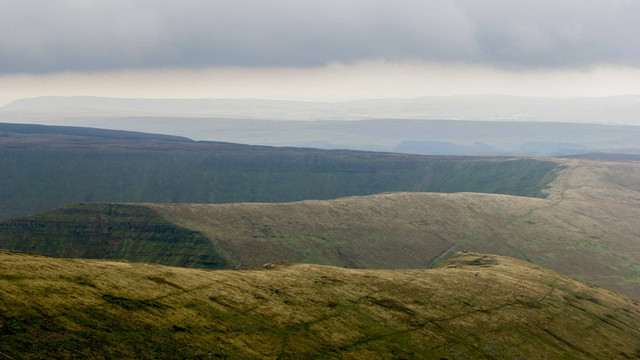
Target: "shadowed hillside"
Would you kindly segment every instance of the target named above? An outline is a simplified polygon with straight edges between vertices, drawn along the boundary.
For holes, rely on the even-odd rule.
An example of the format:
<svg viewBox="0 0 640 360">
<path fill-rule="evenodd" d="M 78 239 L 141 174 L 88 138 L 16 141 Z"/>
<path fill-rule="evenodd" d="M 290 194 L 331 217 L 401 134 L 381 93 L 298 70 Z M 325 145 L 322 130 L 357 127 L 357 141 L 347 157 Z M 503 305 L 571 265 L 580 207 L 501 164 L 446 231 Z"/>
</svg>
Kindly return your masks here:
<svg viewBox="0 0 640 360">
<path fill-rule="evenodd" d="M 425 191 L 448 192 L 465 191 L 540 196 L 541 190 L 553 177 L 556 164 L 537 160 L 513 160 L 494 158 L 432 157 L 383 153 L 255 146 L 224 143 L 198 142 L 167 136 L 92 129 L 22 125 L 0 126 L 0 167 L 3 171 L 0 180 L 0 219 L 31 214 L 75 202 L 223 203 L 242 202 L 281 202 L 311 199 L 325 199 L 354 195 L 366 195 L 390 191 Z"/>
<path fill-rule="evenodd" d="M 168 222 L 152 209 L 142 206 L 91 203 L 74 205 L 39 214 L 35 217 L 28 217 L 6 221 L 0 226 L 4 235 L 0 235 L 5 241 L 3 246 L 9 248 L 19 248 L 23 251 L 48 255 L 63 255 L 69 257 L 90 258 L 125 259 L 130 261 L 151 262 L 174 266 L 218 268 L 225 266 L 225 261 L 217 255 L 210 240 L 197 231 L 189 230 Z"/>
<path fill-rule="evenodd" d="M 172 359 L 217 358 L 259 358 L 376 359 L 380 358 L 493 359 L 523 358 L 528 359 L 626 359 L 640 356 L 640 304 L 627 298 L 583 284 L 530 264 L 494 255 L 466 254 L 449 260 L 432 270 L 356 270 L 304 264 L 269 264 L 260 269 L 233 271 L 209 271 L 120 262 L 61 259 L 0 251 L 0 355 L 6 358 L 34 359 L 71 357 Z"/>
</svg>

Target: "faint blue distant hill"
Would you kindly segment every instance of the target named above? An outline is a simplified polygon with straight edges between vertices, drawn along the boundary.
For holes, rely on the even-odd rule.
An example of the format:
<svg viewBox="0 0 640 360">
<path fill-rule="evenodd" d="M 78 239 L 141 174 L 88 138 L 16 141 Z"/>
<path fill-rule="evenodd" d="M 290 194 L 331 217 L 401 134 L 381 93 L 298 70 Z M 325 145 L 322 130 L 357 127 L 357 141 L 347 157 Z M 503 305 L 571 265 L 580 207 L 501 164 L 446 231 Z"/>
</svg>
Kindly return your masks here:
<svg viewBox="0 0 640 360">
<path fill-rule="evenodd" d="M 598 152 L 621 153 L 640 153 L 640 127 L 634 125 L 640 121 L 640 96 L 556 99 L 490 95 L 477 96 L 429 97 L 410 99 L 385 99 L 342 102 L 310 102 L 243 99 L 128 99 L 85 97 L 46 97 L 18 100 L 0 108 L 0 121 L 6 122 L 77 126 L 168 134 L 200 140 L 229 142 L 256 145 L 312 147 L 326 149 L 372 150 L 434 155 L 483 155 L 551 156 Z"/>
</svg>

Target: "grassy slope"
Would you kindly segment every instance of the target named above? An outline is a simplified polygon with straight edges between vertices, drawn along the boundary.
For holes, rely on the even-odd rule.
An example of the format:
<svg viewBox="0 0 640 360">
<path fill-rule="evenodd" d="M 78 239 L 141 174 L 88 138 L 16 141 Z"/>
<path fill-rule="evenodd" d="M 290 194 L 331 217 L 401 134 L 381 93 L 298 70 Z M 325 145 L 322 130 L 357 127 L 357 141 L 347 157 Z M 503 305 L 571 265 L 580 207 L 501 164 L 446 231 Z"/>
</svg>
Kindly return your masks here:
<svg viewBox="0 0 640 360">
<path fill-rule="evenodd" d="M 82 205 L 76 214 L 75 206 L 47 213 L 57 221 L 66 223 L 65 227 L 50 227 L 45 230 L 22 226 L 21 222 L 39 222 L 40 215 L 1 223 L 0 248 L 64 256 L 140 260 L 176 265 L 206 263 L 212 267 L 252 267 L 274 261 L 302 262 L 359 268 L 428 268 L 459 250 L 466 250 L 494 253 L 520 258 L 549 268 L 571 277 L 640 299 L 640 184 L 640 164 L 565 159 L 560 162 L 566 167 L 547 190 L 548 199 L 541 199 L 502 195 L 464 193 L 450 194 L 416 193 L 395 193 L 321 201 L 309 201 L 281 204 L 146 204 L 165 219 L 153 216 L 163 226 L 178 229 L 193 237 L 206 237 L 212 241 L 213 249 L 200 247 L 199 251 L 208 252 L 214 261 L 190 257 L 191 240 L 182 243 L 178 236 L 171 235 L 178 242 L 169 242 L 142 257 L 128 248 L 111 244 L 91 253 L 85 250 L 105 243 L 113 234 L 99 226 L 86 228 L 83 223 L 92 205 Z M 127 235 L 130 239 L 160 236 L 154 229 Z M 124 226 L 144 224 L 147 215 L 125 219 Z M 94 216 L 101 216 L 100 204 L 96 207 Z M 178 263 L 170 254 L 175 252 L 180 254 Z"/>
<path fill-rule="evenodd" d="M 445 261 L 440 268 L 429 270 L 356 270 L 313 265 L 272 265 L 252 270 L 200 270 L 131 263 L 50 258 L 0 251 L 0 357 L 25 359 L 89 357 L 98 358 L 281 358 L 354 359 L 396 358 L 497 359 L 516 358 L 539 359 L 626 359 L 640 356 L 640 304 L 611 292 L 591 287 L 528 263 L 490 255 L 467 254 Z"/>
<path fill-rule="evenodd" d="M 525 214 L 527 210 L 546 205 L 546 200 L 513 196 L 465 193 L 451 194 L 419 193 L 390 193 L 363 197 L 352 197 L 326 201 L 307 201 L 284 204 L 223 204 L 214 206 L 202 204 L 147 204 L 171 221 L 201 232 L 212 240 L 216 249 L 232 264 L 253 268 L 269 261 L 292 261 L 361 268 L 423 268 L 429 266 L 432 259 L 441 254 L 457 240 L 467 239 L 490 232 L 511 220 L 515 214 Z"/>
<path fill-rule="evenodd" d="M 130 139 L 136 133 L 96 134 L 86 132 L 60 133 L 61 129 L 53 128 L 59 132 L 36 133 L 0 132 L 0 219 L 30 214 L 75 202 L 229 203 L 236 202 L 282 202 L 309 199 L 325 199 L 354 195 L 365 195 L 389 191 L 429 191 L 444 192 L 467 191 L 538 196 L 542 187 L 550 180 L 555 163 L 541 161 L 419 156 L 365 152 L 263 147 L 232 144 L 185 141 L 151 136 Z"/>
<path fill-rule="evenodd" d="M 486 194 L 389 193 L 365 197 L 354 197 L 325 201 L 309 201 L 281 204 L 146 204 L 165 219 L 165 226 L 199 233 L 212 241 L 213 249 L 208 249 L 216 258 L 212 267 L 252 267 L 275 261 L 301 262 L 358 268 L 429 268 L 457 251 L 466 250 L 494 253 L 524 259 L 577 279 L 640 299 L 640 191 L 640 165 L 579 160 L 561 160 L 566 167 L 547 190 L 549 196 L 545 199 Z M 0 248 L 24 251 L 37 251 L 48 254 L 151 261 L 174 265 L 180 263 L 166 261 L 172 252 L 182 252 L 182 262 L 189 264 L 203 260 L 188 257 L 190 243 L 175 242 L 142 258 L 133 252 L 119 252 L 120 247 L 110 245 L 98 254 L 78 254 L 74 249 L 84 249 L 109 236 L 100 226 L 86 233 L 74 229 L 84 229 L 82 212 L 90 209 L 92 204 L 75 216 L 72 205 L 68 213 L 53 211 L 50 215 L 71 225 L 73 229 L 49 227 L 45 232 L 12 225 L 17 221 L 38 221 L 39 216 L 3 222 L 0 234 Z M 129 223 L 145 222 L 140 215 Z M 43 251 L 44 244 L 57 244 Z M 62 240 L 49 242 L 45 238 Z M 138 236 L 134 231 L 131 240 Z"/>
<path fill-rule="evenodd" d="M 256 266 L 268 261 L 292 261 L 365 268 L 417 268 L 430 266 L 456 251 L 465 249 L 511 256 L 539 264 L 569 276 L 620 292 L 635 298 L 640 298 L 640 171 L 640 165 L 572 160 L 562 160 L 567 167 L 548 189 L 549 197 L 545 199 L 486 194 L 431 194 L 397 193 L 323 201 L 307 201 L 287 204 L 149 205 L 171 221 L 204 234 L 212 240 L 216 249 L 229 265 Z"/>
<path fill-rule="evenodd" d="M 33 216 L 29 216 L 0 223 L 0 242 L 4 248 L 47 255 L 64 255 L 69 257 L 111 259 L 127 259 L 131 261 L 154 262 L 173 266 L 219 268 L 225 266 L 224 260 L 217 255 L 210 241 L 200 233 L 177 226 L 167 221 L 147 207 L 126 205 L 93 203 L 89 204 L 76 204 Z M 28 242 L 24 237 L 28 233 Z"/>
</svg>

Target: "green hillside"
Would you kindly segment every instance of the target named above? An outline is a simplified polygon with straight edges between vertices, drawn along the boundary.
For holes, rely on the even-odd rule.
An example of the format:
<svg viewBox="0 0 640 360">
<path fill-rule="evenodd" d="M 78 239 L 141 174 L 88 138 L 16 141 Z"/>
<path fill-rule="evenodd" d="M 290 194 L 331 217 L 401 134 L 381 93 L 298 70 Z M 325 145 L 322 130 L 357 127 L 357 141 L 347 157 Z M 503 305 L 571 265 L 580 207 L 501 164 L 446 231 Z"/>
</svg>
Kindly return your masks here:
<svg viewBox="0 0 640 360">
<path fill-rule="evenodd" d="M 368 196 L 274 204 L 257 203 L 229 204 L 142 204 L 135 205 L 77 204 L 41 214 L 0 222 L 0 248 L 68 257 L 138 260 L 172 265 L 235 268 L 247 268 L 278 261 L 311 263 L 353 268 L 430 268 L 461 250 L 495 253 L 533 262 L 576 279 L 619 292 L 636 299 L 640 297 L 640 214 L 640 164 L 561 160 L 564 168 L 546 190 L 548 197 L 544 199 L 505 195 L 470 193 L 443 194 L 433 193 L 390 193 Z M 106 209 L 118 209 L 122 216 Z"/>
<path fill-rule="evenodd" d="M 225 266 L 225 261 L 217 255 L 210 240 L 198 232 L 186 229 L 168 222 L 148 207 L 127 205 L 92 203 L 90 204 L 75 204 L 32 216 L 7 221 L 0 225 L 3 240 L 2 247 L 33 253 L 82 258 L 126 259 L 132 261 L 159 263 L 172 266 L 217 268 Z"/>
<path fill-rule="evenodd" d="M 545 199 L 493 194 L 462 193 L 452 194 L 420 193 L 394 193 L 320 201 L 308 201 L 286 204 L 222 204 L 218 205 L 178 204 L 148 204 L 171 222 L 202 233 L 210 239 L 219 253 L 224 255 L 228 265 L 255 266 L 268 261 L 292 261 L 361 268 L 423 268 L 433 266 L 457 251 L 465 250 L 500 254 L 535 263 L 576 279 L 619 292 L 640 300 L 640 176 L 640 164 L 576 160 L 558 160 L 564 168 L 546 190 L 548 195 Z"/>
<path fill-rule="evenodd" d="M 198 270 L 134 263 L 61 259 L 0 251 L 0 356 L 9 359 L 78 358 L 200 359 L 386 359 L 627 359 L 640 357 L 640 304 L 622 296 L 577 282 L 531 264 L 492 255 L 467 254 L 451 259 L 432 270 L 355 270 L 314 265 L 272 264 L 253 270 Z"/>
<path fill-rule="evenodd" d="M 6 127 L 0 131 L 0 219 L 32 214 L 75 202 L 223 203 L 244 202 L 284 202 L 311 199 L 326 199 L 355 195 L 365 195 L 393 191 L 422 191 L 449 192 L 466 191 L 534 196 L 540 196 L 542 188 L 553 179 L 556 163 L 527 159 L 436 157 L 353 151 L 335 151 L 295 148 L 279 148 L 208 142 L 196 142 L 181 138 L 92 129 L 27 126 L 20 128 Z"/>
</svg>

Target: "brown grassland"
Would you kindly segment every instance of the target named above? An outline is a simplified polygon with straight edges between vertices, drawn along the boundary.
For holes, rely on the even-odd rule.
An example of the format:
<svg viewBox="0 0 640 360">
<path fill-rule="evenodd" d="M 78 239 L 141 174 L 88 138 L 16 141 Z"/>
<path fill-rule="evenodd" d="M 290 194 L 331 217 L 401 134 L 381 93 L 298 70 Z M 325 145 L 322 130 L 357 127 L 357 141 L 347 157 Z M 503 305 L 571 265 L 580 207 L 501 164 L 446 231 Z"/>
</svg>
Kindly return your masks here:
<svg viewBox="0 0 640 360">
<path fill-rule="evenodd" d="M 281 261 L 311 263 L 359 268 L 420 268 L 431 267 L 458 251 L 466 250 L 510 256 L 528 261 L 554 270 L 570 277 L 622 293 L 640 300 L 640 163 L 599 161 L 572 159 L 558 159 L 564 168 L 545 191 L 547 195 L 545 199 L 504 195 L 469 193 L 390 193 L 361 197 L 351 197 L 325 201 L 306 201 L 283 204 L 250 203 L 236 204 L 145 204 L 173 223 L 201 233 L 210 239 L 218 255 L 224 258 L 229 267 L 255 267 L 267 262 Z"/>
<path fill-rule="evenodd" d="M 349 269 L 307 264 L 268 264 L 260 268 L 245 270 L 199 270 L 140 263 L 56 258 L 0 251 L 0 359 L 87 358 L 132 358 L 335 359 L 624 359 L 640 357 L 640 304 L 628 298 L 578 282 L 532 264 L 501 256 L 459 253 L 431 270 L 373 270 Z"/>
</svg>

